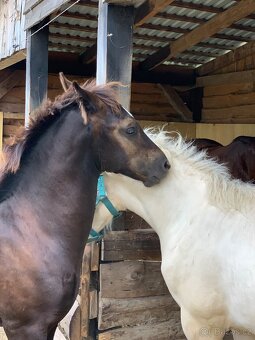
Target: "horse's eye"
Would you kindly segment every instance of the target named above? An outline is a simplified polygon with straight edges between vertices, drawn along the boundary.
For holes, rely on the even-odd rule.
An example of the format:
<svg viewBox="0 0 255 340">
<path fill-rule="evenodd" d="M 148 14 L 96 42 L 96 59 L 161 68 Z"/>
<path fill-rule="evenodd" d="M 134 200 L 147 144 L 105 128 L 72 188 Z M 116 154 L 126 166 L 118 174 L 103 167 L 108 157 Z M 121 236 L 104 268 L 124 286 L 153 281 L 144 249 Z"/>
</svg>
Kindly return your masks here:
<svg viewBox="0 0 255 340">
<path fill-rule="evenodd" d="M 126 133 L 130 135 L 132 135 L 136 133 L 137 131 L 136 127 L 130 127 L 126 129 Z"/>
</svg>

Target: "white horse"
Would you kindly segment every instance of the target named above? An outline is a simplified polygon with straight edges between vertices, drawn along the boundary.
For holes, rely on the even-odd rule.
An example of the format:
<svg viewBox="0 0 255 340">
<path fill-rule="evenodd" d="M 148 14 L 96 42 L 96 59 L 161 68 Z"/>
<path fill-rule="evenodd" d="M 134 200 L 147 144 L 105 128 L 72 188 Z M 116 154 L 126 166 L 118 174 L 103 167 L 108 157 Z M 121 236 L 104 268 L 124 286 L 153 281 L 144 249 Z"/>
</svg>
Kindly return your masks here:
<svg viewBox="0 0 255 340">
<path fill-rule="evenodd" d="M 255 186 L 231 179 L 225 167 L 207 158 L 204 152 L 198 152 L 195 146 L 186 143 L 180 136 L 176 138 L 167 137 L 164 132 L 149 134 L 155 143 L 159 145 L 168 157 L 171 167 L 169 174 L 161 183 L 151 188 L 146 188 L 143 184 L 122 175 L 104 173 L 107 195 L 116 208 L 120 210 L 128 209 L 139 215 L 151 225 L 158 235 L 160 240 L 162 256 L 162 273 L 171 294 L 181 308 L 181 320 L 183 329 L 188 340 L 198 340 L 205 339 L 218 340 L 222 339 L 226 331 L 231 329 L 236 340 L 255 340 Z M 104 205 L 98 204 L 94 218 L 93 227 L 98 232 L 113 218 Z"/>
</svg>

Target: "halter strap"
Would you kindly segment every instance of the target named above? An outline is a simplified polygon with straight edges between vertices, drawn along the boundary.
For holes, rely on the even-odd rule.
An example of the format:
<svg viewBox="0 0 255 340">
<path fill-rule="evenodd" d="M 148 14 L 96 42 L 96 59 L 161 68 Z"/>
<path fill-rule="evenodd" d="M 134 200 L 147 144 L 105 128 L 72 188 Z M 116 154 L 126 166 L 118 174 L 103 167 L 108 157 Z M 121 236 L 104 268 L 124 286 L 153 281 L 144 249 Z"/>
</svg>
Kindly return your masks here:
<svg viewBox="0 0 255 340">
<path fill-rule="evenodd" d="M 100 175 L 98 181 L 97 187 L 97 191 L 96 206 L 101 202 L 107 208 L 114 218 L 119 217 L 121 214 L 114 206 L 111 202 L 107 196 L 105 188 L 104 178 L 103 175 Z M 99 241 L 104 237 L 104 229 L 99 232 L 98 232 L 93 229 L 91 229 L 87 243 L 90 243 L 94 241 L 98 242 Z"/>
</svg>

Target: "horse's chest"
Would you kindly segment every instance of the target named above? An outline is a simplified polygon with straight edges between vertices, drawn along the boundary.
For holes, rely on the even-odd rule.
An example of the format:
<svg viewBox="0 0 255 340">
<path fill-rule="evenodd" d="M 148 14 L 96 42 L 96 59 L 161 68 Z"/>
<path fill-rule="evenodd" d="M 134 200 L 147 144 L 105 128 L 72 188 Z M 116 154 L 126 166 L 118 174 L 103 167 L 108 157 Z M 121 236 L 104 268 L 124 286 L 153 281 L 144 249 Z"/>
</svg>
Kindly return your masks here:
<svg viewBox="0 0 255 340">
<path fill-rule="evenodd" d="M 217 262 L 207 253 L 202 254 L 200 248 L 192 244 L 187 238 L 178 244 L 171 247 L 169 241 L 167 245 L 162 244 L 162 273 L 169 290 L 172 295 L 180 306 L 184 307 L 197 314 L 210 314 L 213 307 L 217 310 L 222 310 L 222 302 L 224 299 L 219 288 Z"/>
</svg>

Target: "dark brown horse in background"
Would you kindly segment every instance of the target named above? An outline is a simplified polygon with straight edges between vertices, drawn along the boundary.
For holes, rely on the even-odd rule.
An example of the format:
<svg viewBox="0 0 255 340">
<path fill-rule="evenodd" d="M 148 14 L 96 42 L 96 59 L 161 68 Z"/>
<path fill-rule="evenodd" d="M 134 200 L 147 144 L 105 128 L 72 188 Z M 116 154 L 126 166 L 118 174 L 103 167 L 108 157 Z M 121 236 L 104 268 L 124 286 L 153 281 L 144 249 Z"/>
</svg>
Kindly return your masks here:
<svg viewBox="0 0 255 340">
<path fill-rule="evenodd" d="M 165 156 L 145 134 L 131 115 L 116 101 L 111 85 L 97 86 L 90 82 L 81 87 L 74 81 L 62 96 L 57 97 L 53 103 L 48 102 L 39 108 L 37 117 L 13 144 L 6 147 L 1 170 L 0 197 L 0 320 L 10 340 L 52 340 L 58 323 L 62 319 L 71 307 L 75 299 L 79 285 L 81 263 L 84 247 L 91 227 L 95 206 L 98 176 L 103 171 L 107 171 L 121 173 L 141 181 L 148 186 L 156 184 L 166 175 L 169 165 Z"/>
<path fill-rule="evenodd" d="M 255 137 L 245 136 L 239 136 L 234 139 L 230 144 L 224 146 L 217 142 L 213 140 L 200 138 L 192 140 L 193 144 L 200 150 L 205 150 L 209 156 L 214 158 L 221 163 L 224 163 L 228 168 L 232 176 L 236 178 L 240 179 L 245 182 L 250 182 L 255 183 Z"/>
</svg>

